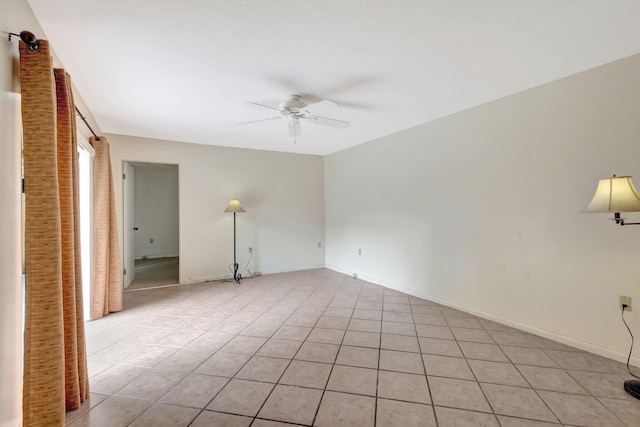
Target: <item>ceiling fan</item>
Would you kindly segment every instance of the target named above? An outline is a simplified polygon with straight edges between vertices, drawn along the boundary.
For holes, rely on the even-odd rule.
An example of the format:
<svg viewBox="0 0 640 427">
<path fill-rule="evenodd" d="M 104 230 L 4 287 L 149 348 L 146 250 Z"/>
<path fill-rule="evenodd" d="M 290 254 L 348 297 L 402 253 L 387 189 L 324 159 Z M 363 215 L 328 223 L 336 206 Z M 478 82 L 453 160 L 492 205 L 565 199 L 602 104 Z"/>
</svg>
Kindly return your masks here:
<svg viewBox="0 0 640 427">
<path fill-rule="evenodd" d="M 251 104 L 277 111 L 281 114 L 278 116 L 239 123 L 241 125 L 274 120 L 285 118 L 289 119 L 289 136 L 295 138 L 301 134 L 301 130 L 300 121 L 305 121 L 309 123 L 341 129 L 346 129 L 350 126 L 350 122 L 325 117 L 314 114 L 310 111 L 322 105 L 338 106 L 335 102 L 328 100 L 323 100 L 308 105 L 303 100 L 301 95 L 291 95 L 276 107 L 266 105 L 258 103 L 251 102 Z"/>
</svg>

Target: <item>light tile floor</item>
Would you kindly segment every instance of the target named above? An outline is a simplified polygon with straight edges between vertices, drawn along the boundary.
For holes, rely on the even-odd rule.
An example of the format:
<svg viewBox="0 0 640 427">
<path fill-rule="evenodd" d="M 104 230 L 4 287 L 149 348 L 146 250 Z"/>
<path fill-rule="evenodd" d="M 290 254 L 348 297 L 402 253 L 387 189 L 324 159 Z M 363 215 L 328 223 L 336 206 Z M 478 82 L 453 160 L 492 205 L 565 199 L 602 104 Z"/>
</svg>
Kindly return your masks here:
<svg viewBox="0 0 640 427">
<path fill-rule="evenodd" d="M 323 269 L 257 277 L 240 283 L 207 283 L 124 293 L 125 310 L 86 324 L 91 396 L 80 410 L 67 414 L 68 426 L 240 426 L 269 427 L 298 425 L 335 426 L 572 426 L 640 426 L 640 401 L 627 395 L 621 385 L 627 377 L 625 365 L 424 300 Z"/>
</svg>

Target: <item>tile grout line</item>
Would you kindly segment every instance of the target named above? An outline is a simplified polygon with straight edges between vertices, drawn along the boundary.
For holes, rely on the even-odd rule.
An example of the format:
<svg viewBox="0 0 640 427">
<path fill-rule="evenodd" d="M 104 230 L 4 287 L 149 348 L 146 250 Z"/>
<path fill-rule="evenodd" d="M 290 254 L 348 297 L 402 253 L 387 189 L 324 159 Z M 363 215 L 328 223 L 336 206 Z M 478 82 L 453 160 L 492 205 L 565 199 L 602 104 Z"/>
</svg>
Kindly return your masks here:
<svg viewBox="0 0 640 427">
<path fill-rule="evenodd" d="M 353 316 L 355 309 L 355 304 L 351 312 L 348 323 L 342 338 L 341 343 L 338 347 L 338 351 L 337 351 L 328 376 L 324 386 L 318 406 L 316 409 L 313 419 L 310 425 L 314 425 L 317 419 L 321 406 L 323 402 L 327 387 L 333 373 L 335 366 L 336 361 L 345 338 L 347 330 Z M 328 308 L 334 299 L 336 294 L 334 294 L 327 306 Z M 342 287 L 348 278 L 346 276 L 342 283 Z M 358 294 L 358 296 L 361 292 L 361 288 Z M 324 312 L 322 313 L 326 312 L 326 307 Z M 357 305 L 357 298 L 356 303 Z"/>
<path fill-rule="evenodd" d="M 489 407 L 495 419 L 499 422 L 493 406 L 481 384 L 478 378 L 476 373 L 471 366 L 467 357 L 459 343 L 459 341 L 455 334 L 451 331 L 451 332 L 458 347 L 463 355 L 466 364 L 474 378 L 476 383 Z M 451 327 L 445 315 L 444 317 L 447 324 L 450 330 L 451 330 Z M 489 336 L 494 344 L 499 347 L 493 338 L 494 337 Z M 505 353 L 500 349 L 501 353 L 509 360 Z M 483 331 L 487 331 L 482 324 L 481 324 Z"/>
<path fill-rule="evenodd" d="M 420 360 L 422 361 L 422 365 L 428 392 L 429 392 L 429 399 L 431 403 L 432 411 L 436 427 L 438 427 L 439 423 L 436 411 L 436 407 L 435 403 L 433 399 L 433 394 L 426 367 L 426 363 L 423 356 L 425 354 L 421 351 L 423 350 L 419 338 L 413 311 L 413 304 L 411 304 L 411 298 L 409 298 L 409 303 L 414 329 L 416 333 L 416 339 L 418 343 L 418 347 L 420 352 Z"/>
</svg>

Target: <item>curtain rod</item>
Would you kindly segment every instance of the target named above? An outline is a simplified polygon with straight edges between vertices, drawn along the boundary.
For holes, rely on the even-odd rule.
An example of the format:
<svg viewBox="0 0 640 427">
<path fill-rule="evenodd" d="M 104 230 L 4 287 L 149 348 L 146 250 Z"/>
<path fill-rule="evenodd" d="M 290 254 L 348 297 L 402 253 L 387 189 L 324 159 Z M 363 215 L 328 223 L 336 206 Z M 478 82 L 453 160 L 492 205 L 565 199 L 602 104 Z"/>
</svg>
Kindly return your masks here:
<svg viewBox="0 0 640 427">
<path fill-rule="evenodd" d="M 35 35 L 28 31 L 23 31 L 18 34 L 9 32 L 8 38 L 10 42 L 13 36 L 19 37 L 27 46 L 29 50 L 34 51 L 38 50 L 40 46 L 38 41 Z M 86 118 L 78 108 L 78 107 L 74 105 L 76 111 L 82 120 L 96 139 L 96 140 L 100 141 L 100 137 L 96 134 L 88 122 Z"/>
<path fill-rule="evenodd" d="M 76 111 L 82 120 L 96 139 L 98 141 L 100 141 L 100 137 L 96 134 L 88 122 L 86 118 L 86 116 L 84 116 L 78 108 L 78 107 L 74 105 Z"/>
</svg>

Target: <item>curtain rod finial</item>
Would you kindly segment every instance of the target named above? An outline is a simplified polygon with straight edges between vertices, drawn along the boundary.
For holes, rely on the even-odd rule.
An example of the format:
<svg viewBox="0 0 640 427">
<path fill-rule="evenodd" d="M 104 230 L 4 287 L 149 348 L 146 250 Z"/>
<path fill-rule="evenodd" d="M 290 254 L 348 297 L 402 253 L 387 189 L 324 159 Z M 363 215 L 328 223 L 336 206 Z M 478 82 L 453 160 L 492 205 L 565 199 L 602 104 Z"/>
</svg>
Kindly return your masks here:
<svg viewBox="0 0 640 427">
<path fill-rule="evenodd" d="M 22 31 L 19 35 L 14 33 L 9 33 L 9 39 L 11 42 L 11 36 L 19 36 L 22 41 L 26 44 L 29 50 L 33 51 L 37 51 L 39 48 L 39 43 L 35 35 L 28 31 Z"/>
</svg>

